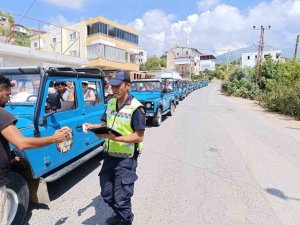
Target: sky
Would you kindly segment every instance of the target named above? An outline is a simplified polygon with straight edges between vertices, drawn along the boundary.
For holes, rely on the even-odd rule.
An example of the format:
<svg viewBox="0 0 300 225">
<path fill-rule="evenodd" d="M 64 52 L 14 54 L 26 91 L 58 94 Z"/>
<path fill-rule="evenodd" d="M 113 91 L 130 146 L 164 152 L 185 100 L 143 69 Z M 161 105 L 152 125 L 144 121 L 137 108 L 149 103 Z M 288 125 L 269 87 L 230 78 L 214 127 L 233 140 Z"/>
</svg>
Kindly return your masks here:
<svg viewBox="0 0 300 225">
<path fill-rule="evenodd" d="M 140 47 L 148 52 L 148 56 L 155 55 L 159 56 L 176 45 L 193 47 L 204 53 L 218 55 L 245 47 L 257 49 L 260 33 L 260 29 L 253 29 L 254 24 L 257 28 L 271 26 L 270 30 L 265 29 L 265 44 L 272 46 L 276 49 L 294 49 L 297 35 L 300 31 L 300 0 L 268 0 L 264 1 L 252 0 L 235 1 L 231 0 L 131 0 L 124 1 L 107 0 L 0 0 L 0 11 L 21 15 L 61 26 L 66 26 L 92 17 L 103 16 L 109 19 L 134 28 L 140 33 L 139 41 Z M 38 27 L 38 23 L 16 15 L 16 21 L 21 24 L 33 27 Z M 45 24 L 40 26 L 45 28 Z"/>
</svg>

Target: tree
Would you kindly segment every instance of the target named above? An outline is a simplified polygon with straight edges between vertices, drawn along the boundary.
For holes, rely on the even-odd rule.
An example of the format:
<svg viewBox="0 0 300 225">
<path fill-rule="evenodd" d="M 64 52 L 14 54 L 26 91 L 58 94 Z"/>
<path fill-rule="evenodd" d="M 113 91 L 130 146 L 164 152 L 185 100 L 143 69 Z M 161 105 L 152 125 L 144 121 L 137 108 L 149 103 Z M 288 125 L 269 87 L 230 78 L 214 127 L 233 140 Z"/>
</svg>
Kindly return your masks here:
<svg viewBox="0 0 300 225">
<path fill-rule="evenodd" d="M 167 65 L 167 57 L 164 53 L 160 58 L 160 67 L 166 67 Z"/>
<path fill-rule="evenodd" d="M 146 64 L 140 64 L 139 69 L 141 71 L 146 71 L 147 69 L 145 65 Z"/>
<path fill-rule="evenodd" d="M 161 62 L 160 58 L 159 58 L 155 55 L 151 57 L 150 57 L 145 64 L 147 70 L 159 70 L 161 69 L 160 62 L 161 64 L 160 60 Z"/>
<path fill-rule="evenodd" d="M 27 34 L 17 33 L 15 39 L 15 44 L 20 46 L 29 47 L 30 47 L 30 38 Z"/>
<path fill-rule="evenodd" d="M 11 14 L 0 11 L 0 16 L 2 16 L 8 19 L 8 21 L 9 27 L 4 27 L 6 26 L 1 27 L 0 31 L 0 35 L 7 37 L 7 41 L 10 42 L 11 38 L 12 39 L 14 35 L 14 29 L 13 31 L 14 25 L 14 19 L 12 15 Z"/>
</svg>

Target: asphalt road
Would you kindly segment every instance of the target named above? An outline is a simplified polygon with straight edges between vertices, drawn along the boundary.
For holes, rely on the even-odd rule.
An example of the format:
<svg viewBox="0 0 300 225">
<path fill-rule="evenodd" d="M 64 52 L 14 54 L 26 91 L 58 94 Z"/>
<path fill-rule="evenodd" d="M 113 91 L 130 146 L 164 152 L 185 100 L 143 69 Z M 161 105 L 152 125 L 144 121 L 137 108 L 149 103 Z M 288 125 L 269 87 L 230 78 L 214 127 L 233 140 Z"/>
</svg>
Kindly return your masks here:
<svg viewBox="0 0 300 225">
<path fill-rule="evenodd" d="M 147 127 L 144 145 L 144 151 L 139 159 L 138 174 L 139 178 L 136 183 L 133 201 L 133 206 L 135 217 L 134 225 L 205 225 L 278 224 L 295 225 L 300 223 L 300 122 L 287 117 L 266 112 L 254 102 L 237 98 L 223 96 L 219 91 L 220 82 L 214 82 L 208 86 L 192 93 L 177 107 L 174 116 L 166 118 L 160 127 Z M 98 175 L 101 166 L 99 157 L 92 159 L 65 177 L 48 185 L 51 201 L 50 206 L 38 205 L 31 205 L 27 218 L 29 225 L 50 225 L 71 224 L 101 225 L 113 213 L 103 202 L 99 195 L 100 191 Z"/>
</svg>

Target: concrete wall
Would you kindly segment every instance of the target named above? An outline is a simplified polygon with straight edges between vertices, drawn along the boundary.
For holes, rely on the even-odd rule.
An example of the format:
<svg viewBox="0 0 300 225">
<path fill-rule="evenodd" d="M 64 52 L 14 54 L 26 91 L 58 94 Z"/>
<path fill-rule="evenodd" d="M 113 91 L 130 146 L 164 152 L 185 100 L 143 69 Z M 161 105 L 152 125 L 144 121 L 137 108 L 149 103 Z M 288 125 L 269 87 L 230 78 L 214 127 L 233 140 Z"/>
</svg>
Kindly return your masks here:
<svg viewBox="0 0 300 225">
<path fill-rule="evenodd" d="M 4 67 L 27 66 L 64 66 L 77 67 L 86 66 L 87 60 L 82 58 L 67 56 L 58 54 L 39 51 L 29 48 L 0 43 L 0 66 Z"/>
<path fill-rule="evenodd" d="M 61 66 L 74 67 L 74 64 L 69 63 L 65 63 L 53 62 L 42 60 L 32 58 L 28 58 L 12 56 L 3 56 L 1 57 L 0 58 L 0 66 L 5 67 L 11 67 L 30 66 L 40 66 L 44 67 L 49 66 Z M 1 66 L 1 62 L 2 60 L 2 64 Z"/>
</svg>

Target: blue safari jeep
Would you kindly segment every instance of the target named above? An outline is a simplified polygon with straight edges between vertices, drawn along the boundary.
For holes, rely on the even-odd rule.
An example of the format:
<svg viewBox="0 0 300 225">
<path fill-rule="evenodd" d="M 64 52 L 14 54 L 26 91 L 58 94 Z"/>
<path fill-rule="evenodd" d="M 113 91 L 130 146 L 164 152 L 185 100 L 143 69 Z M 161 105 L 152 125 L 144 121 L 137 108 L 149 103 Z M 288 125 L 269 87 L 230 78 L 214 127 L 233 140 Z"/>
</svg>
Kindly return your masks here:
<svg viewBox="0 0 300 225">
<path fill-rule="evenodd" d="M 66 126 L 71 129 L 71 133 L 65 142 L 58 144 L 54 144 L 34 150 L 29 150 L 19 151 L 14 146 L 10 146 L 21 160 L 13 164 L 13 171 L 10 176 L 10 182 L 7 186 L 8 194 L 8 224 L 22 224 L 24 220 L 28 206 L 30 200 L 37 203 L 49 204 L 49 197 L 47 189 L 47 182 L 55 181 L 78 166 L 103 150 L 103 140 L 98 138 L 92 133 L 84 133 L 82 127 L 83 122 L 94 123 L 98 123 L 105 109 L 103 78 L 101 70 L 91 69 L 51 68 L 47 69 L 41 68 L 1 68 L 0 72 L 14 84 L 10 101 L 5 108 L 18 119 L 17 126 L 23 135 L 27 137 L 42 137 L 51 135 L 58 129 Z M 94 93 L 94 99 L 87 99 L 83 90 L 83 83 L 88 84 L 88 90 Z"/>
<path fill-rule="evenodd" d="M 175 110 L 176 104 L 175 93 L 170 89 L 175 87 L 167 86 L 165 79 L 162 83 L 161 79 L 141 79 L 137 80 L 133 80 L 131 86 L 130 94 L 134 96 L 137 99 L 145 106 L 146 110 L 146 118 L 155 126 L 160 126 L 162 121 L 162 116 L 167 115 L 172 116 Z"/>
</svg>

